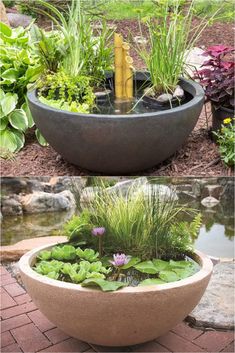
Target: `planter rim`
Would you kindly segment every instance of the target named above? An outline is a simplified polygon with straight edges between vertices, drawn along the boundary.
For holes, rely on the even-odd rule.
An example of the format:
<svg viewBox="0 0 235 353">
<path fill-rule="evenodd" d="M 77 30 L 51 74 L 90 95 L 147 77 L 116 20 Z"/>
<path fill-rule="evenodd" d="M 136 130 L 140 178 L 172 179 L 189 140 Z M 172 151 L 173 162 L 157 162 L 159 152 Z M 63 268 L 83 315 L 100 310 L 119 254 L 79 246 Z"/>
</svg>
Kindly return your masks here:
<svg viewBox="0 0 235 353">
<path fill-rule="evenodd" d="M 143 113 L 133 114 L 118 114 L 120 115 L 112 114 L 90 114 L 69 112 L 69 111 L 57 109 L 43 103 L 39 101 L 37 94 L 37 89 L 27 91 L 27 95 L 28 99 L 36 106 L 43 110 L 48 111 L 55 112 L 53 113 L 59 112 L 63 113 L 63 112 L 72 117 L 77 117 L 84 118 L 91 117 L 89 118 L 108 119 L 123 119 L 121 118 L 128 119 L 133 119 L 147 117 L 152 117 L 156 118 L 156 116 L 162 116 L 162 114 L 166 114 L 170 112 L 179 112 L 183 111 L 192 105 L 194 105 L 199 102 L 204 98 L 204 91 L 202 87 L 197 83 L 192 80 L 187 79 L 183 78 L 179 78 L 181 82 L 191 85 L 195 91 L 193 98 L 188 102 L 180 106 L 170 109 L 159 111 Z M 146 74 L 146 72 L 136 71 L 141 73 Z M 60 119 L 59 113 L 57 117 L 57 119 Z"/>
<path fill-rule="evenodd" d="M 128 293 L 153 292 L 151 291 L 172 289 L 182 287 L 192 283 L 198 282 L 211 273 L 213 269 L 213 264 L 209 257 L 201 252 L 197 250 L 194 251 L 195 259 L 197 263 L 201 266 L 200 270 L 191 276 L 181 280 L 164 284 L 130 287 L 125 287 L 116 291 L 110 292 L 104 292 L 99 289 L 83 287 L 79 284 L 71 283 L 53 279 L 39 274 L 31 268 L 31 264 L 34 259 L 39 252 L 46 249 L 59 244 L 55 242 L 50 244 L 44 245 L 30 251 L 23 255 L 19 261 L 19 270 L 25 274 L 33 280 L 39 281 L 47 285 L 77 291 L 92 292 L 97 291 L 105 295 L 122 295 Z"/>
</svg>

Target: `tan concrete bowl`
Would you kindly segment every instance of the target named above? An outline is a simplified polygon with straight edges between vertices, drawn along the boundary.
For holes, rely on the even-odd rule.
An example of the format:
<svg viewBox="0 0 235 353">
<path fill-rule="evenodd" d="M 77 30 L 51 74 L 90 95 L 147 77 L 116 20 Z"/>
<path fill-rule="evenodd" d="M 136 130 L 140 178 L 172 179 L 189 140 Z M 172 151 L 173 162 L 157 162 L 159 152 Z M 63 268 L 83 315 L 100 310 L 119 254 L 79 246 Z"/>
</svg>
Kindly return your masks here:
<svg viewBox="0 0 235 353">
<path fill-rule="evenodd" d="M 164 284 L 139 287 L 129 287 L 113 292 L 103 292 L 97 289 L 84 288 L 79 285 L 51 279 L 36 273 L 31 267 L 34 263 L 38 253 L 55 245 L 51 244 L 33 250 L 23 255 L 19 262 L 21 276 L 27 290 L 32 299 L 45 316 L 67 334 L 86 342 L 106 346 L 125 346 L 147 342 L 162 335 L 184 319 L 199 302 L 207 286 L 213 269 L 213 265 L 210 258 L 195 250 L 194 259 L 202 268 L 197 273 L 185 279 L 175 282 Z"/>
</svg>

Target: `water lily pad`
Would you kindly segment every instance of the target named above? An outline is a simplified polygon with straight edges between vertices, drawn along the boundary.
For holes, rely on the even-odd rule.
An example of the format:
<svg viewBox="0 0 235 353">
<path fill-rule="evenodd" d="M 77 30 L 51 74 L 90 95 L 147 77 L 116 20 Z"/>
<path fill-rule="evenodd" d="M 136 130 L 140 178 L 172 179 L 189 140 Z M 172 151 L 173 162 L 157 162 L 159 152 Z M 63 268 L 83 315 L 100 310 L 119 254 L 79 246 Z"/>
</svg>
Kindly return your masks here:
<svg viewBox="0 0 235 353">
<path fill-rule="evenodd" d="M 156 274 L 158 271 L 154 265 L 152 261 L 146 261 L 142 262 L 134 266 L 135 269 L 143 273 L 154 274 Z"/>
<path fill-rule="evenodd" d="M 150 279 L 146 279 L 140 282 L 138 286 L 154 285 L 162 284 L 167 283 L 161 279 L 157 278 L 148 278 Z"/>
<path fill-rule="evenodd" d="M 97 286 L 101 288 L 103 292 L 104 291 L 114 291 L 120 288 L 124 287 L 128 285 L 128 283 L 121 282 L 117 281 L 108 281 L 103 279 L 97 278 L 89 278 L 91 279 L 87 279 L 81 283 L 81 286 L 86 287 L 94 286 L 97 287 Z"/>
<path fill-rule="evenodd" d="M 174 271 L 170 271 L 164 270 L 165 271 L 161 271 L 159 275 L 159 278 L 166 282 L 174 282 L 179 280 L 180 278 Z"/>
</svg>

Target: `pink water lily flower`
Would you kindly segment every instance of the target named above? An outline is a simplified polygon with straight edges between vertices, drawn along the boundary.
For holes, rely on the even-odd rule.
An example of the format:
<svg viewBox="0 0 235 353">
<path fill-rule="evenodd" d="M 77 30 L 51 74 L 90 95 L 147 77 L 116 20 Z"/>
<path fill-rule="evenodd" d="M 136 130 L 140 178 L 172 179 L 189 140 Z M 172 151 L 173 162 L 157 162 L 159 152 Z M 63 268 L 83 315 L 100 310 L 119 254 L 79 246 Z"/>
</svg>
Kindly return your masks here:
<svg viewBox="0 0 235 353">
<path fill-rule="evenodd" d="M 113 261 L 110 261 L 110 263 L 117 267 L 119 267 L 125 265 L 130 261 L 130 257 L 125 255 L 124 253 L 120 254 L 118 253 L 113 255 Z"/>
<path fill-rule="evenodd" d="M 104 235 L 105 231 L 105 228 L 103 227 L 95 227 L 97 228 L 93 228 L 91 232 L 93 236 L 100 236 Z"/>
</svg>

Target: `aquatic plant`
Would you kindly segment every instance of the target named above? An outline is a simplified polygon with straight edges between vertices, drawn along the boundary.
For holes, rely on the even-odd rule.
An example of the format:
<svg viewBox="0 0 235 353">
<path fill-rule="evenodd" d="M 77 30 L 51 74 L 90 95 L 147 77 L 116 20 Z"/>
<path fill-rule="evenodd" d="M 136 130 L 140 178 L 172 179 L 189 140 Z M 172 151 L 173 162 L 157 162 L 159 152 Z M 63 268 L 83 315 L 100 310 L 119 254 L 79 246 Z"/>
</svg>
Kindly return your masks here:
<svg viewBox="0 0 235 353">
<path fill-rule="evenodd" d="M 140 33 L 143 38 L 143 24 L 148 27 L 149 41 L 138 46 L 138 51 L 145 63 L 150 74 L 152 84 L 152 88 L 157 95 L 166 92 L 173 93 L 178 83 L 179 77 L 183 75 L 185 63 L 187 58 L 186 51 L 188 51 L 193 47 L 203 31 L 206 27 L 215 17 L 218 10 L 208 19 L 204 17 L 197 26 L 192 26 L 192 22 L 195 11 L 195 0 L 190 1 L 187 7 L 182 5 L 187 3 L 181 0 L 158 0 L 150 17 L 146 16 L 139 21 Z"/>
</svg>

